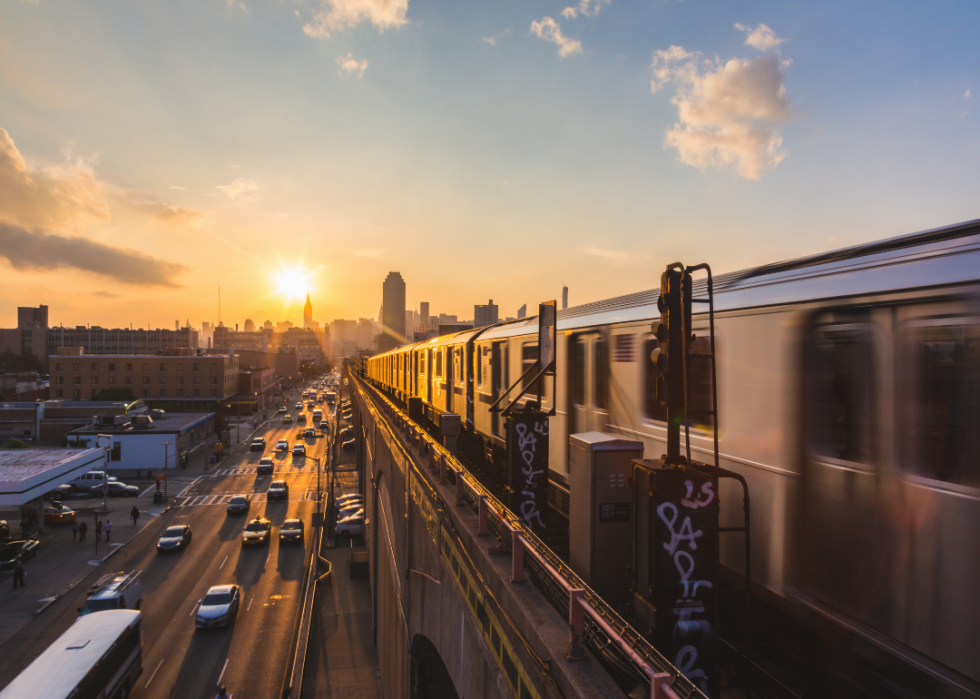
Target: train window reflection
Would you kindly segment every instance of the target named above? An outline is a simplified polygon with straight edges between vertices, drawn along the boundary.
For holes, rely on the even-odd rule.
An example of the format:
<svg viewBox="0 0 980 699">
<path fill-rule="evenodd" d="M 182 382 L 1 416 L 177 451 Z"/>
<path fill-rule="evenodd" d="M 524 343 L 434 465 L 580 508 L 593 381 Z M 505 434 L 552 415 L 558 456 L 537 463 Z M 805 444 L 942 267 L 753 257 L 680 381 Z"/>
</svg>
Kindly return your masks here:
<svg viewBox="0 0 980 699">
<path fill-rule="evenodd" d="M 522 347 L 521 369 L 522 379 L 522 389 L 527 388 L 531 383 L 532 376 L 538 373 L 541 369 L 537 369 L 529 375 L 525 374 L 531 367 L 536 364 L 539 358 L 538 345 L 535 343 L 525 343 Z M 527 395 L 531 396 L 540 394 L 542 381 L 538 380 L 532 388 L 530 388 Z"/>
<path fill-rule="evenodd" d="M 607 341 L 603 338 L 599 338 L 595 344 L 594 368 L 595 384 L 595 394 L 594 399 L 595 407 L 600 410 L 608 410 L 609 394 L 609 373 L 610 369 L 609 364 L 607 346 Z"/>
<path fill-rule="evenodd" d="M 818 455 L 855 463 L 869 464 L 871 460 L 872 368 L 872 351 L 871 336 L 866 325 L 849 323 L 837 325 L 817 325 L 811 336 L 811 360 L 806 367 L 810 377 L 811 397 L 809 403 L 812 414 L 810 441 L 811 449 Z"/>
<path fill-rule="evenodd" d="M 437 378 L 443 378 L 443 350 L 438 350 L 434 352 L 435 356 L 435 369 L 434 373 Z"/>
<path fill-rule="evenodd" d="M 907 455 L 911 457 L 913 470 L 924 477 L 961 485 L 980 486 L 980 337 L 972 325 L 938 325 L 930 327 L 917 328 L 910 344 L 911 378 L 914 383 L 914 393 L 907 415 L 908 423 L 903 431 L 908 441 Z"/>
<path fill-rule="evenodd" d="M 585 381 L 586 363 L 586 344 L 580 339 L 574 339 L 571 344 L 571 348 L 569 362 L 569 397 L 573 405 L 582 406 L 585 404 L 585 391 L 586 385 Z"/>
</svg>

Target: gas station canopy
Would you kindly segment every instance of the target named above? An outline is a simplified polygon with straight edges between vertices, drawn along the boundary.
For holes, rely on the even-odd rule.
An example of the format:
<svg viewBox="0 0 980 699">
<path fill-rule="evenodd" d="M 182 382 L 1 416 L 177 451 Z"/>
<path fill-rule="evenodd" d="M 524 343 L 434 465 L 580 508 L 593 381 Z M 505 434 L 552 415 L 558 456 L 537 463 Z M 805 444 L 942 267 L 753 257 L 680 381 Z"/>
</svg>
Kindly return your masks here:
<svg viewBox="0 0 980 699">
<path fill-rule="evenodd" d="M 92 470 L 101 470 L 104 463 L 104 454 L 101 448 L 80 449 L 58 448 L 0 449 L 0 507 L 16 507 L 30 502 L 59 486 L 72 480 Z"/>
</svg>

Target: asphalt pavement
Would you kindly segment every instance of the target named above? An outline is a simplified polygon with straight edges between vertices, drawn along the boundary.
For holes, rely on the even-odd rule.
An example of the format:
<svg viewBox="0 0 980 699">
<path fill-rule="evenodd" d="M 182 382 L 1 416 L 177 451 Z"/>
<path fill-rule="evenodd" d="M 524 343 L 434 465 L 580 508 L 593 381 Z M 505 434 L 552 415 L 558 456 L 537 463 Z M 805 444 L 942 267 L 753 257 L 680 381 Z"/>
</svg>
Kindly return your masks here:
<svg viewBox="0 0 980 699">
<path fill-rule="evenodd" d="M 73 589 L 0 646 L 0 688 L 12 679 L 75 621 L 87 587 L 101 575 L 116 570 L 140 570 L 143 589 L 143 672 L 131 697 L 173 697 L 211 699 L 220 680 L 237 698 L 278 696 L 287 663 L 304 571 L 313 537 L 310 525 L 315 506 L 316 461 L 273 450 L 277 439 L 306 442 L 308 456 L 324 459 L 325 438 L 298 439 L 298 424 L 283 425 L 278 417 L 255 435 L 267 438 L 266 452 L 249 452 L 246 445 L 233 452 L 185 492 L 185 497 L 157 518 Z M 234 623 L 227 628 L 195 630 L 194 617 L 197 604 L 211 585 L 235 582 L 242 587 L 242 604 Z M 158 555 L 154 545 L 164 527 L 177 524 L 190 524 L 194 539 L 185 551 Z M 267 546 L 242 548 L 240 534 L 248 519 L 263 515 L 272 521 L 274 535 Z M 305 546 L 279 544 L 278 527 L 286 518 L 301 517 L 308 527 Z M 224 504 L 232 494 L 253 494 L 253 503 L 247 516 L 227 516 Z M 272 479 L 285 479 L 290 487 L 289 501 L 267 502 L 264 495 Z M 255 474 L 254 467 L 262 456 L 272 454 L 276 463 L 274 476 Z"/>
</svg>

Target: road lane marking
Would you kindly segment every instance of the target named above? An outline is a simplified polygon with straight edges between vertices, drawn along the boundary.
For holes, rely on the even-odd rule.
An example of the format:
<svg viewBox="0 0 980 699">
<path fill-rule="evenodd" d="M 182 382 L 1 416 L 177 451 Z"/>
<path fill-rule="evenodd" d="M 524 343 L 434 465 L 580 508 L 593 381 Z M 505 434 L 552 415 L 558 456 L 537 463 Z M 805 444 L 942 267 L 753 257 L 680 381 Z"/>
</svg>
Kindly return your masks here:
<svg viewBox="0 0 980 699">
<path fill-rule="evenodd" d="M 219 567 L 219 570 L 223 568 L 224 565 L 227 561 L 229 557 L 229 556 L 226 555 L 226 556 L 222 563 Z"/>
<path fill-rule="evenodd" d="M 221 685 L 221 681 L 226 670 L 229 659 L 230 658 L 226 658 L 221 674 L 219 676 L 218 683 L 216 683 L 220 686 Z"/>
<path fill-rule="evenodd" d="M 164 659 L 161 659 L 156 668 L 152 674 L 143 689 L 147 689 L 162 665 Z"/>
<path fill-rule="evenodd" d="M 250 600 L 246 611 L 249 611 L 254 601 L 255 596 L 253 595 Z"/>
</svg>

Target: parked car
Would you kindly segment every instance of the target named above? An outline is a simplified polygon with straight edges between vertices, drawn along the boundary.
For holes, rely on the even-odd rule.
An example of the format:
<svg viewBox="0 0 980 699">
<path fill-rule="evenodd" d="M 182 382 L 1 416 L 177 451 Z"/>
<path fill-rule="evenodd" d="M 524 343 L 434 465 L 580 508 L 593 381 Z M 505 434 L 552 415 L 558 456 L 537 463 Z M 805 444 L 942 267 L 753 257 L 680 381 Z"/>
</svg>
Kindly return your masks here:
<svg viewBox="0 0 980 699">
<path fill-rule="evenodd" d="M 351 425 L 339 431 L 339 440 L 346 440 L 354 436 L 354 429 Z"/>
<path fill-rule="evenodd" d="M 359 513 L 363 513 L 364 509 L 362 502 L 355 501 L 351 501 L 340 509 L 337 515 L 338 521 Z"/>
<path fill-rule="evenodd" d="M 363 534 L 363 522 L 364 520 L 363 513 L 353 515 L 345 518 L 338 521 L 336 527 L 336 536 L 347 537 Z"/>
<path fill-rule="evenodd" d="M 266 444 L 266 440 L 261 437 L 257 438 L 254 438 L 250 444 L 249 451 L 264 451 Z"/>
<path fill-rule="evenodd" d="M 347 441 L 341 443 L 341 448 L 346 451 L 354 449 L 355 445 L 355 441 L 353 438 Z"/>
<path fill-rule="evenodd" d="M 288 440 L 284 439 L 280 439 L 277 443 L 276 448 L 277 451 L 289 451 L 289 445 Z"/>
<path fill-rule="evenodd" d="M 196 628 L 202 628 L 229 625 L 234 619 L 240 605 L 240 590 L 237 584 L 211 586 L 204 598 L 198 602 L 198 609 L 196 615 Z"/>
<path fill-rule="evenodd" d="M 300 443 L 296 443 L 292 449 L 292 454 L 295 456 L 305 456 L 306 452 L 305 444 Z"/>
<path fill-rule="evenodd" d="M 20 557 L 22 561 L 28 558 L 37 558 L 40 548 L 40 542 L 33 539 L 23 540 L 11 541 L 0 546 L 0 570 L 10 569 L 14 567 L 17 558 Z"/>
<path fill-rule="evenodd" d="M 58 524 L 74 522 L 76 519 L 76 513 L 72 510 L 58 501 L 53 501 L 45 506 L 43 512 L 44 522 L 47 524 Z"/>
<path fill-rule="evenodd" d="M 103 471 L 91 471 L 71 481 L 67 485 L 71 487 L 73 492 L 90 492 L 92 485 L 100 484 L 105 480 Z M 114 476 L 110 476 L 106 479 L 111 482 L 118 480 Z"/>
<path fill-rule="evenodd" d="M 136 486 L 127 485 L 118 481 L 112 481 L 105 484 L 105 486 L 101 484 L 92 486 L 90 492 L 93 497 L 101 497 L 103 494 L 103 487 L 106 488 L 106 495 L 109 497 L 135 497 L 139 495 L 140 489 Z"/>
<path fill-rule="evenodd" d="M 66 499 L 72 495 L 77 490 L 69 484 L 65 484 L 58 486 L 43 496 L 45 500 L 54 501 L 60 501 Z"/>
<path fill-rule="evenodd" d="M 304 522 L 299 519 L 286 519 L 280 527 L 279 537 L 281 542 L 297 542 L 302 544 L 304 539 Z"/>
<path fill-rule="evenodd" d="M 181 550 L 187 547 L 191 541 L 192 537 L 192 531 L 190 526 L 185 524 L 168 527 L 161 535 L 157 545 L 158 552 Z"/>
<path fill-rule="evenodd" d="M 354 493 L 336 497 L 334 503 L 335 507 L 342 505 L 347 502 L 356 500 L 359 501 L 363 501 L 364 496 L 359 493 Z"/>
<path fill-rule="evenodd" d="M 247 545 L 268 544 L 271 533 L 271 521 L 265 518 L 260 517 L 254 519 L 247 524 L 242 534 L 242 544 Z"/>
<path fill-rule="evenodd" d="M 264 457 L 259 460 L 256 470 L 257 474 L 272 474 L 274 470 L 274 462 L 272 458 Z M 288 442 L 286 446 L 288 447 Z"/>
<path fill-rule="evenodd" d="M 271 483 L 267 494 L 267 498 L 269 501 L 276 500 L 288 500 L 289 488 L 285 480 L 276 480 Z"/>
<path fill-rule="evenodd" d="M 251 499 L 249 495 L 235 495 L 229 501 L 226 510 L 228 514 L 244 514 L 249 511 Z"/>
</svg>

